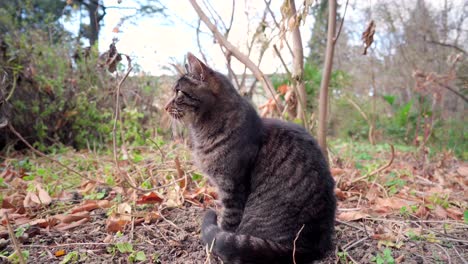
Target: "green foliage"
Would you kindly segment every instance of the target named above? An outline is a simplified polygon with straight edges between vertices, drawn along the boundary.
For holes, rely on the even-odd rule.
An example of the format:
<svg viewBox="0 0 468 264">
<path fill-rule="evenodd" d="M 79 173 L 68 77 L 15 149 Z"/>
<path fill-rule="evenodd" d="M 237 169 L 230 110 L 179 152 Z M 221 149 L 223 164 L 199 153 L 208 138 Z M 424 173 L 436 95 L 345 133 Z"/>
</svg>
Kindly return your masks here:
<svg viewBox="0 0 468 264">
<path fill-rule="evenodd" d="M 3 36 L 0 40 L 6 44 L 6 56 L 0 56 L 0 78 L 3 72 L 7 85 L 5 93 L 11 94 L 7 103 L 1 106 L 9 117 L 9 121 L 21 135 L 41 151 L 55 152 L 63 144 L 72 146 L 79 149 L 84 148 L 98 149 L 112 142 L 112 133 L 114 124 L 115 100 L 113 89 L 121 77 L 113 77 L 105 70 L 98 67 L 98 53 L 96 48 L 83 49 L 79 46 L 74 46 L 69 38 L 62 37 L 60 42 L 52 42 L 47 32 L 36 30 L 21 31 L 13 30 Z M 154 109 L 152 101 L 155 97 L 154 80 L 146 78 L 135 80 L 128 78 L 122 89 L 133 89 L 132 93 L 145 98 L 143 102 L 136 103 L 132 100 L 124 100 L 128 104 L 121 108 L 121 117 L 118 121 L 116 132 L 122 134 L 117 136 L 118 144 L 122 144 L 123 139 L 127 144 L 138 145 L 143 145 L 150 134 L 145 126 L 151 119 Z M 0 133 L 0 150 L 6 146 L 11 139 L 17 139 L 12 133 Z M 143 81 L 146 85 L 141 88 L 135 81 Z M 124 93 L 120 96 L 130 96 Z"/>
<path fill-rule="evenodd" d="M 390 249 L 389 248 L 385 248 L 382 252 L 378 252 L 377 255 L 372 258 L 371 261 L 378 264 L 395 264 L 395 261 L 392 255 L 392 253 Z"/>
<path fill-rule="evenodd" d="M 72 251 L 67 254 L 60 263 L 61 264 L 73 263 L 77 263 L 80 258 L 79 253 L 76 251 Z"/>
</svg>

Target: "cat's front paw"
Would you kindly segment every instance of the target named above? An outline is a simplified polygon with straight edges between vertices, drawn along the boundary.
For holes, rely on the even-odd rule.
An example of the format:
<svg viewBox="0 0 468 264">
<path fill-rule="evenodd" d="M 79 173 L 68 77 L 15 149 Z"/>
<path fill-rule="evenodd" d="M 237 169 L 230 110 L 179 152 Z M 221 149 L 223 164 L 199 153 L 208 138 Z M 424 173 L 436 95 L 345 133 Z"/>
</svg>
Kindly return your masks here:
<svg viewBox="0 0 468 264">
<path fill-rule="evenodd" d="M 204 226 L 205 227 L 212 225 L 217 225 L 217 216 L 216 212 L 212 209 L 207 209 L 209 210 L 205 213 L 202 225 L 202 230 Z"/>
</svg>

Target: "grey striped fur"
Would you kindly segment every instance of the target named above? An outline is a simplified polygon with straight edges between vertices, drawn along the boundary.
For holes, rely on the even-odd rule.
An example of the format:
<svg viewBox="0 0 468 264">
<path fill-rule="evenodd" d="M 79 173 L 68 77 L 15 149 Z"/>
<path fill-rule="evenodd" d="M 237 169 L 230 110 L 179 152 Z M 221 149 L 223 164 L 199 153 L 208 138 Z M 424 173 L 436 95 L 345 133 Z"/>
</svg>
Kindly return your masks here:
<svg viewBox="0 0 468 264">
<path fill-rule="evenodd" d="M 175 95 L 166 106 L 166 110 L 175 118 L 181 120 L 188 125 L 192 142 L 193 155 L 197 166 L 207 175 L 210 182 L 217 187 L 224 209 L 220 215 L 220 222 L 215 211 L 210 210 L 206 213 L 202 226 L 202 240 L 209 245 L 213 243 L 213 253 L 218 256 L 226 263 L 293 263 L 293 255 L 294 241 L 296 237 L 294 256 L 296 263 L 308 263 L 324 257 L 332 248 L 336 202 L 334 194 L 334 182 L 322 153 L 313 138 L 301 126 L 273 119 L 261 119 L 248 101 L 242 98 L 225 76 L 211 69 L 189 53 L 187 57 L 188 61 L 188 74 L 181 77 L 174 86 Z"/>
</svg>

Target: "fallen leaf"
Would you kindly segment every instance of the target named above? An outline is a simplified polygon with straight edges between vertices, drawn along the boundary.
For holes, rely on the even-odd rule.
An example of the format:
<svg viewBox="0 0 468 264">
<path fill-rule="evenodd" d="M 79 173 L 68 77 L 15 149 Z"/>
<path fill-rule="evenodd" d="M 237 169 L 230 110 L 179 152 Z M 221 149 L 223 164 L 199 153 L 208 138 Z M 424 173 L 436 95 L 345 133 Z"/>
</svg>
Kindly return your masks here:
<svg viewBox="0 0 468 264">
<path fill-rule="evenodd" d="M 335 188 L 335 195 L 338 199 L 342 201 L 345 200 L 346 200 L 347 197 L 345 193 L 339 188 Z"/>
<path fill-rule="evenodd" d="M 414 215 L 422 219 L 427 219 L 428 215 L 429 215 L 429 211 L 424 205 L 420 205 L 418 209 L 415 213 Z"/>
<path fill-rule="evenodd" d="M 457 172 L 462 176 L 466 178 L 468 178 L 468 166 L 467 166 L 462 165 L 458 167 Z"/>
<path fill-rule="evenodd" d="M 340 220 L 348 222 L 349 221 L 354 221 L 365 218 L 369 216 L 368 214 L 360 211 L 348 211 L 346 212 L 342 212 L 339 214 L 338 214 L 337 218 Z"/>
<path fill-rule="evenodd" d="M 65 223 L 61 223 L 55 226 L 54 229 L 56 229 L 60 231 L 65 231 L 79 226 L 89 221 L 89 218 L 84 218 L 75 222 L 73 222 L 69 224 Z"/>
<path fill-rule="evenodd" d="M 164 200 L 163 199 L 158 193 L 154 192 L 149 192 L 149 193 L 142 195 L 139 200 L 137 200 L 136 204 L 149 204 L 160 203 Z"/>
<path fill-rule="evenodd" d="M 58 250 L 53 254 L 57 257 L 60 257 L 65 255 L 66 254 L 65 250 L 61 249 L 62 250 Z"/>
<path fill-rule="evenodd" d="M 446 209 L 447 215 L 451 218 L 455 220 L 462 220 L 463 214 L 463 212 L 457 208 L 456 208 L 451 207 Z"/>
<path fill-rule="evenodd" d="M 87 211 L 81 211 L 83 212 L 79 212 L 65 215 L 56 215 L 52 217 L 63 223 L 70 223 L 81 220 L 81 219 L 86 218 L 90 218 L 90 213 Z"/>
<path fill-rule="evenodd" d="M 37 187 L 38 193 L 38 197 L 42 205 L 48 205 L 52 202 L 52 198 L 50 196 L 47 191 L 45 191 L 39 184 Z"/>
<path fill-rule="evenodd" d="M 432 211 L 438 219 L 447 219 L 447 213 L 445 209 L 439 205 L 436 205 L 435 209 Z"/>
<path fill-rule="evenodd" d="M 344 171 L 346 170 L 339 168 L 331 168 L 330 170 L 332 175 L 335 177 L 340 175 L 346 172 Z"/>
</svg>

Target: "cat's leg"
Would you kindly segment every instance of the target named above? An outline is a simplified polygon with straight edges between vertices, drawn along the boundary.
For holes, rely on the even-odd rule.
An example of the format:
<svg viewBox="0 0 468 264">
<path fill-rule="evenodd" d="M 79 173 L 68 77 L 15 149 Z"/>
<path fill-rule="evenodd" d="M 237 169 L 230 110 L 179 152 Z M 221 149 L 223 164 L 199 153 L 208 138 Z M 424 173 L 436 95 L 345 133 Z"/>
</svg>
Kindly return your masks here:
<svg viewBox="0 0 468 264">
<path fill-rule="evenodd" d="M 231 232 L 235 232 L 240 223 L 242 219 L 244 209 L 246 200 L 246 190 L 244 186 L 240 184 L 235 185 L 230 185 L 236 187 L 230 188 L 224 188 L 224 191 L 221 197 L 221 201 L 224 208 L 222 212 L 221 217 L 220 226 L 223 230 Z"/>
</svg>

